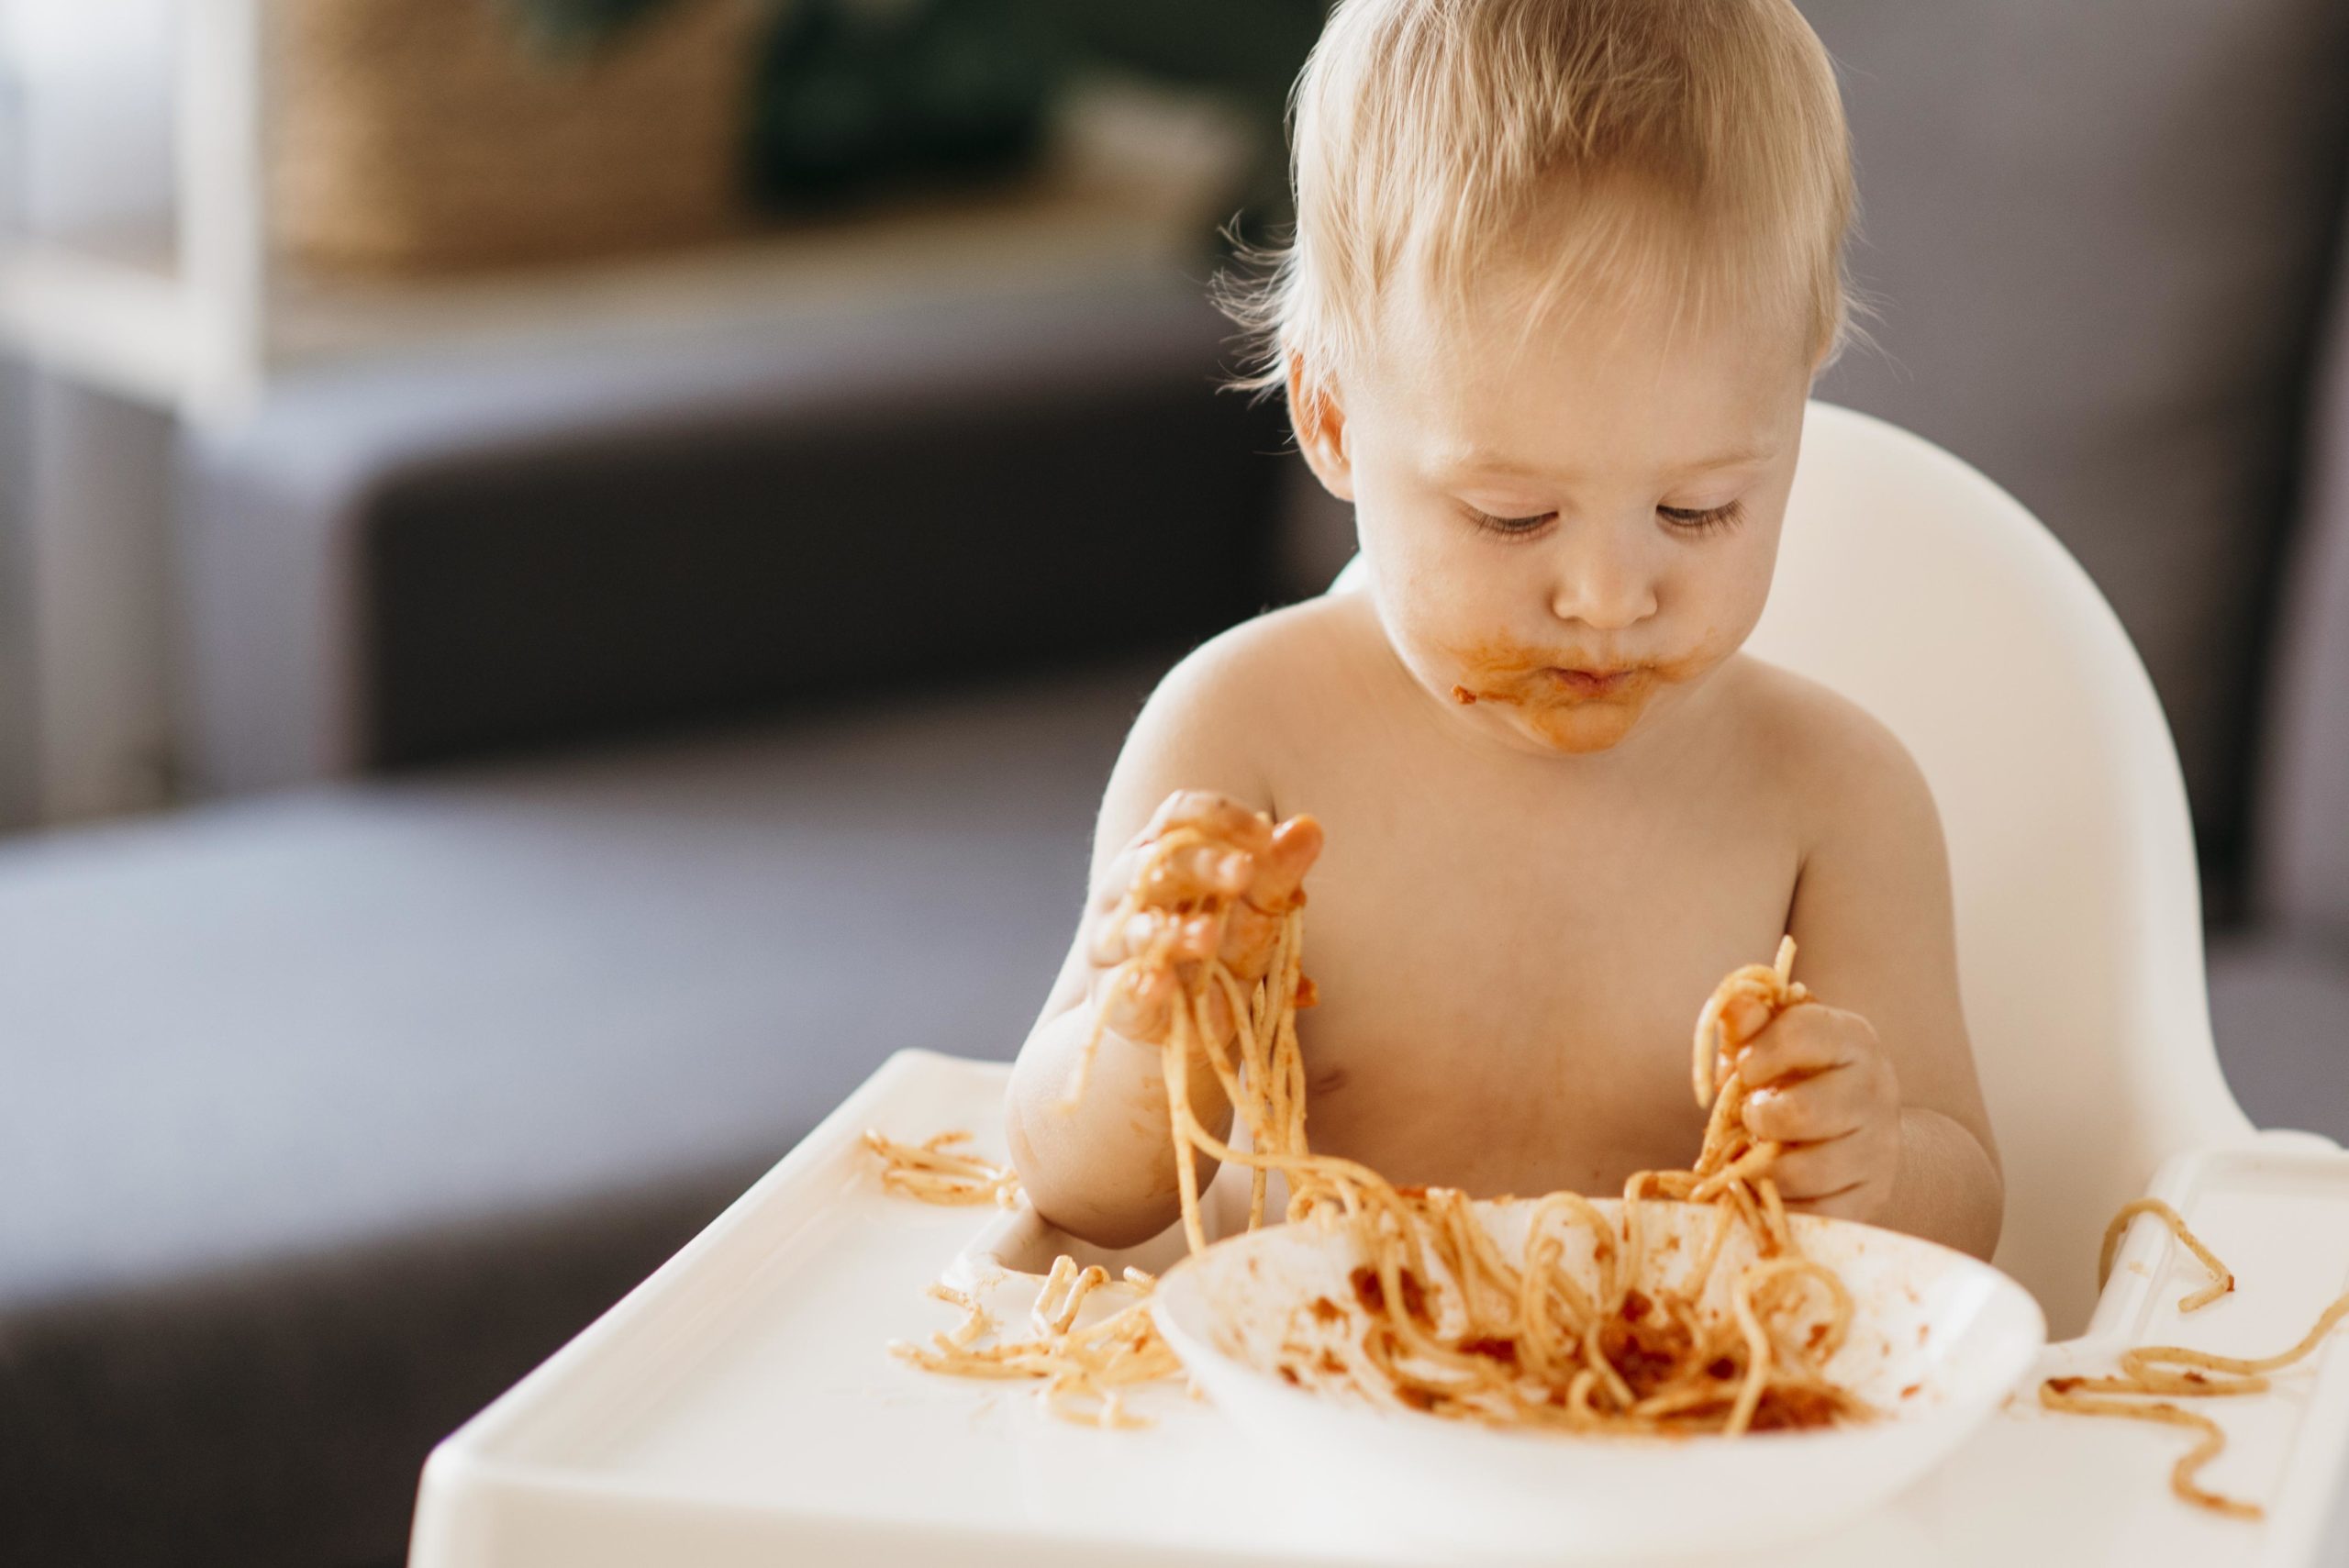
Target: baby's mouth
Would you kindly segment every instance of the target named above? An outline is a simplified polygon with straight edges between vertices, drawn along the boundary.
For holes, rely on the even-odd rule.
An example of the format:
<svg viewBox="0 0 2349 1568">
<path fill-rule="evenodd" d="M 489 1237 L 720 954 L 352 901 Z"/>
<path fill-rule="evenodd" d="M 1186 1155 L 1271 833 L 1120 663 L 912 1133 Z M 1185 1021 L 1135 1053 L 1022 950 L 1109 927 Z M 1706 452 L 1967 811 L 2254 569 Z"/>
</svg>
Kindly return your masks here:
<svg viewBox="0 0 2349 1568">
<path fill-rule="evenodd" d="M 1546 680 L 1565 694 L 1592 698 L 1613 695 L 1628 686 L 1638 673 L 1633 668 L 1589 669 L 1550 667 L 1537 673 L 1537 678 Z"/>
<path fill-rule="evenodd" d="M 1487 701 L 1508 706 L 1608 699 L 1630 694 L 1647 673 L 1642 666 L 1582 667 L 1545 666 L 1508 674 L 1505 681 L 1475 685 L 1454 684 L 1451 695 L 1462 706 Z"/>
</svg>

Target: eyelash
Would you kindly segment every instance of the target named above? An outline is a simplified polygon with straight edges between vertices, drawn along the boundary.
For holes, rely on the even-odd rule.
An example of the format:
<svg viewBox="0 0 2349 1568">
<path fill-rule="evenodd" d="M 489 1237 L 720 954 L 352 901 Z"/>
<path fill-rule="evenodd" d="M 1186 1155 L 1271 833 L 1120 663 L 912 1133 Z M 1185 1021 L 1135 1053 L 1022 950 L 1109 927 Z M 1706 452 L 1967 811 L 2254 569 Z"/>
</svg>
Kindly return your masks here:
<svg viewBox="0 0 2349 1568">
<path fill-rule="evenodd" d="M 1675 529 L 1694 537 L 1708 537 L 1732 529 L 1743 519 L 1742 500 L 1733 500 L 1721 506 L 1701 511 L 1675 508 L 1658 508 Z"/>
<path fill-rule="evenodd" d="M 1731 529 L 1743 519 L 1742 500 L 1733 500 L 1722 506 L 1705 510 L 1660 507 L 1659 512 L 1674 530 L 1692 537 L 1707 537 Z M 1554 514 L 1542 514 L 1537 517 L 1503 518 L 1468 507 L 1469 517 L 1480 530 L 1506 539 L 1521 539 L 1538 531 Z"/>
</svg>

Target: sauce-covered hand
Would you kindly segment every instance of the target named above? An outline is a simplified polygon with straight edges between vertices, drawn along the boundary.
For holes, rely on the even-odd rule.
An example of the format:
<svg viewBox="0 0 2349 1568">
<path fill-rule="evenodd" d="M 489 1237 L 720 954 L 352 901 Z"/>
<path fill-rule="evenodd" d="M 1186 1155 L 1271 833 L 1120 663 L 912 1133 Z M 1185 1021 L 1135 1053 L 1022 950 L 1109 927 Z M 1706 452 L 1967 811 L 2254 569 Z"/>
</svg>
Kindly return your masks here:
<svg viewBox="0 0 2349 1568">
<path fill-rule="evenodd" d="M 1302 899 L 1301 882 L 1323 847 L 1320 825 L 1308 816 L 1275 824 L 1268 816 L 1210 792 L 1183 791 L 1168 796 L 1142 831 L 1107 865 L 1093 895 L 1081 940 L 1093 969 L 1089 991 L 1108 1030 L 1145 1044 L 1164 1040 L 1178 999 L 1208 958 L 1219 958 L 1245 990 L 1266 973 L 1284 918 Z M 1220 988 L 1209 987 L 1207 1026 L 1219 1044 L 1234 1028 L 1229 1003 Z"/>
<path fill-rule="evenodd" d="M 1902 1103 L 1898 1073 L 1866 1018 L 1810 1000 L 1787 1008 L 1743 1040 L 1732 1061 L 1748 1089 L 1742 1118 L 1751 1136 L 1783 1145 L 1769 1173 L 1788 1206 L 1831 1217 L 1865 1220 L 1882 1216 L 1891 1196 L 1902 1153 Z"/>
</svg>

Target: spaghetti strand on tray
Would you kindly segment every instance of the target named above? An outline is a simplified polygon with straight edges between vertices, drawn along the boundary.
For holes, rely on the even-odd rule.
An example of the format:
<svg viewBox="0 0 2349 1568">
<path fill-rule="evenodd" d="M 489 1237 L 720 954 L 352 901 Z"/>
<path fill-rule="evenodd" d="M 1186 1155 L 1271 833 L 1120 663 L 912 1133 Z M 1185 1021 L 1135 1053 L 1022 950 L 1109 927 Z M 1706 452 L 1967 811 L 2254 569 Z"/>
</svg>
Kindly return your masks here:
<svg viewBox="0 0 2349 1568">
<path fill-rule="evenodd" d="M 2109 1281 L 2118 1251 L 2133 1218 L 2148 1213 L 2159 1218 L 2181 1244 L 2189 1251 L 2211 1275 L 2210 1282 L 2202 1289 L 2180 1299 L 2177 1309 L 2188 1314 L 2206 1307 L 2234 1289 L 2236 1284 L 2231 1272 L 2192 1231 L 2176 1210 L 2162 1199 L 2146 1196 L 2123 1206 L 2109 1224 L 2100 1249 L 2098 1277 L 2099 1289 Z"/>
<path fill-rule="evenodd" d="M 968 1131 L 957 1130 L 940 1133 L 916 1145 L 892 1140 L 876 1130 L 867 1129 L 862 1140 L 883 1162 L 882 1182 L 885 1190 L 935 1205 L 965 1206 L 990 1204 L 1008 1208 L 1018 1202 L 1018 1178 L 1008 1165 L 996 1165 L 955 1146 L 970 1141 Z"/>
<path fill-rule="evenodd" d="M 2149 1422 L 2183 1428 L 2199 1433 L 2197 1443 L 2174 1463 L 2170 1479 L 2172 1490 L 2183 1501 L 2226 1517 L 2254 1521 L 2265 1517 L 2264 1507 L 2211 1491 L 2199 1484 L 2199 1473 L 2225 1449 L 2226 1433 L 2215 1419 L 2168 1400 L 2238 1396 L 2266 1393 L 2272 1385 L 2267 1374 L 2292 1366 L 2311 1354 L 2349 1314 L 2349 1294 L 2330 1303 L 2299 1343 L 2279 1353 L 2263 1358 L 2234 1358 L 2179 1346 L 2138 1346 L 2123 1351 L 2114 1375 L 2049 1377 L 2037 1391 L 2041 1407 L 2056 1412 Z M 2142 1198 L 2123 1207 L 2109 1225 L 2099 1256 L 2099 1284 L 2109 1279 L 2121 1241 L 2132 1219 L 2146 1213 L 2157 1217 L 2210 1275 L 2210 1283 L 2177 1302 L 2181 1314 L 2198 1311 L 2235 1289 L 2234 1276 L 2171 1206 L 2157 1198 Z"/>
</svg>

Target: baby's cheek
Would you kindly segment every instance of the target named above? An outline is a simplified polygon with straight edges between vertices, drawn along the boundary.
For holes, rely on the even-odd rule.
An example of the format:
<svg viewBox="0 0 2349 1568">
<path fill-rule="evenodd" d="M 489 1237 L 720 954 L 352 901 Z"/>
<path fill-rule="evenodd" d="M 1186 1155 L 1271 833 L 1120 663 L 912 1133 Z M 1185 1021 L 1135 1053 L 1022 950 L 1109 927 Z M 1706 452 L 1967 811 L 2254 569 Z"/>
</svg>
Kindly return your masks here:
<svg viewBox="0 0 2349 1568">
<path fill-rule="evenodd" d="M 1702 629 L 1693 641 L 1691 663 L 1710 666 L 1735 653 L 1750 637 L 1765 611 L 1775 574 L 1776 530 L 1767 539 L 1751 538 L 1742 540 L 1735 553 L 1721 562 L 1718 571 L 1689 585 L 1690 591 L 1678 609 Z"/>
<path fill-rule="evenodd" d="M 1471 606 L 1452 602 L 1460 595 L 1457 587 L 1444 584 L 1442 574 L 1417 574 L 1404 578 L 1390 589 L 1381 613 L 1392 640 L 1416 667 L 1428 671 L 1446 662 L 1448 650 L 1494 625 L 1491 619 L 1479 619 Z"/>
</svg>

